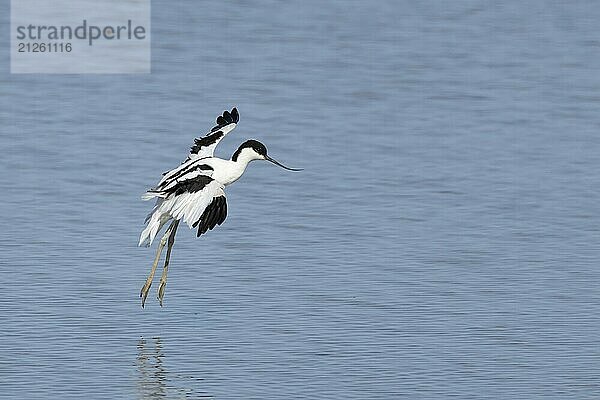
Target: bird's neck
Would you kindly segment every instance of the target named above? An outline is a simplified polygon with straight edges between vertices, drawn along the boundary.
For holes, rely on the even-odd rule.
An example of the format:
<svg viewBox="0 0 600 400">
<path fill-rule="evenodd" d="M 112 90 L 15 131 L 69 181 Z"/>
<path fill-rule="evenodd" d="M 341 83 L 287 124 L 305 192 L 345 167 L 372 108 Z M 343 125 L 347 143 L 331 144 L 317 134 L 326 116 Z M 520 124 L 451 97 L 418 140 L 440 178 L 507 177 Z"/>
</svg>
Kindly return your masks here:
<svg viewBox="0 0 600 400">
<path fill-rule="evenodd" d="M 225 185 L 228 185 L 238 180 L 243 174 L 248 164 L 252 160 L 240 157 L 236 161 L 232 160 L 224 161 L 226 163 L 225 168 L 219 169 L 215 169 L 215 174 L 214 172 L 213 177 Z"/>
<path fill-rule="evenodd" d="M 256 154 L 245 149 L 244 149 L 240 152 L 235 152 L 231 159 L 232 162 L 237 164 L 241 169 L 242 167 L 242 172 L 244 171 L 248 164 L 252 161 L 256 159 Z"/>
<path fill-rule="evenodd" d="M 240 171 L 240 175 L 243 174 L 243 173 L 248 165 L 248 164 L 253 160 L 245 157 L 240 157 L 236 160 L 231 160 L 231 162 L 234 166 L 234 169 Z"/>
</svg>

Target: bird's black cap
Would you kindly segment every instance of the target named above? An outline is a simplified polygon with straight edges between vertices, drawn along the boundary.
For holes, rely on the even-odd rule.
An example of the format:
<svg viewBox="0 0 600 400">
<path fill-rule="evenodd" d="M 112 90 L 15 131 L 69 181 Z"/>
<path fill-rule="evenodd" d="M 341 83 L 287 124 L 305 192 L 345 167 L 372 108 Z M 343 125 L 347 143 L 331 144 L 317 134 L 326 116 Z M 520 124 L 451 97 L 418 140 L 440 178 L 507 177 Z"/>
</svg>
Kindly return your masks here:
<svg viewBox="0 0 600 400">
<path fill-rule="evenodd" d="M 233 161 L 237 161 L 237 159 L 242 150 L 246 148 L 252 148 L 254 151 L 260 155 L 265 156 L 267 155 L 267 149 L 265 145 L 260 142 L 256 140 L 250 139 L 241 144 L 240 146 L 233 155 L 232 158 Z"/>
</svg>

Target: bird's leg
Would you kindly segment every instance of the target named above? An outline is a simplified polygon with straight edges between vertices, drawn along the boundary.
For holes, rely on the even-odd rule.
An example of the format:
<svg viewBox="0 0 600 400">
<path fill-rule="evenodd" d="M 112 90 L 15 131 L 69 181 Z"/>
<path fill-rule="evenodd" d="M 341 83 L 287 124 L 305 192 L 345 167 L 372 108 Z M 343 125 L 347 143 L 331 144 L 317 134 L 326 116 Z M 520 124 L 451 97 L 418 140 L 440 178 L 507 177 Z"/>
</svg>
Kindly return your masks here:
<svg viewBox="0 0 600 400">
<path fill-rule="evenodd" d="M 167 242 L 167 240 L 171 233 L 172 228 L 177 221 L 174 221 L 169 227 L 162 237 L 158 245 L 156 256 L 152 266 L 151 271 L 144 285 L 141 290 L 140 295 L 142 299 L 142 307 L 144 307 L 148 292 L 152 283 L 157 266 L 162 252 L 162 250 Z"/>
<path fill-rule="evenodd" d="M 177 229 L 179 221 L 175 220 L 171 226 L 172 230 L 168 239 L 167 252 L 166 251 L 165 261 L 162 274 L 159 285 L 157 298 L 158 298 L 161 308 L 162 306 L 164 292 L 167 280 L 168 269 L 170 258 L 171 251 L 174 243 Z"/>
</svg>

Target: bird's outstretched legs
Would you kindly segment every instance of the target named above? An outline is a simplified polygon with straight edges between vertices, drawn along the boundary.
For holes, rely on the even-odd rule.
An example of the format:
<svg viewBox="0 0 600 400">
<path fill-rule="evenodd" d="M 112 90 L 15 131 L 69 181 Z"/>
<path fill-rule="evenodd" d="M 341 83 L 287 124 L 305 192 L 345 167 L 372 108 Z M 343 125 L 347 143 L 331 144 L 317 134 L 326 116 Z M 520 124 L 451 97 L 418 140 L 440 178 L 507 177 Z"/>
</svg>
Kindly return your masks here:
<svg viewBox="0 0 600 400">
<path fill-rule="evenodd" d="M 170 227 L 171 231 L 170 235 L 168 239 L 167 249 L 163 271 L 161 277 L 157 294 L 158 298 L 161 308 L 163 304 L 163 298 L 166 285 L 167 281 L 168 268 L 169 264 L 171 251 L 174 243 L 177 229 L 179 222 L 178 220 L 175 220 Z"/>
<path fill-rule="evenodd" d="M 162 237 L 158 245 L 156 256 L 149 275 L 144 285 L 141 290 L 140 295 L 142 299 L 142 307 L 144 307 L 145 302 L 154 277 L 155 272 L 163 249 L 165 245 L 173 230 L 173 227 L 177 225 L 179 221 L 173 221 Z"/>
</svg>

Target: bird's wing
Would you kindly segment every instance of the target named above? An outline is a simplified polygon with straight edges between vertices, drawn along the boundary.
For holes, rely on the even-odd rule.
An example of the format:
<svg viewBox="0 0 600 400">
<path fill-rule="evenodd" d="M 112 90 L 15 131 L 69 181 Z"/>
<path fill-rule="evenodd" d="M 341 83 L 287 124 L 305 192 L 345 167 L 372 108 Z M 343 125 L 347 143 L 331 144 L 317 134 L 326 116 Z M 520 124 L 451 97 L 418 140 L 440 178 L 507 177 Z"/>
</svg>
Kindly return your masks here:
<svg viewBox="0 0 600 400">
<path fill-rule="evenodd" d="M 188 159 L 176 168 L 172 170 L 165 172 L 163 176 L 156 186 L 148 192 L 142 196 L 142 199 L 147 200 L 147 194 L 155 192 L 166 192 L 177 184 L 194 178 L 200 176 L 212 176 L 213 168 L 201 159 Z M 150 198 L 157 197 L 150 194 Z"/>
<path fill-rule="evenodd" d="M 216 119 L 217 125 L 211 129 L 211 131 L 201 138 L 196 138 L 193 145 L 190 150 L 189 159 L 196 159 L 208 157 L 213 157 L 214 150 L 223 137 L 234 129 L 239 120 L 239 115 L 238 111 L 235 107 L 230 111 L 224 111 L 223 114 Z"/>
<path fill-rule="evenodd" d="M 234 128 L 239 120 L 239 114 L 236 108 L 233 108 L 231 112 L 225 111 L 216 120 L 217 124 L 208 134 L 201 138 L 196 138 L 195 143 L 191 148 L 188 158 L 177 167 L 164 173 L 163 176 L 154 189 L 141 197 L 146 200 L 157 196 L 149 194 L 152 192 L 162 191 L 170 189 L 174 185 L 179 182 L 185 181 L 201 175 L 211 176 L 214 168 L 200 160 L 212 157 L 215 148 L 222 138 Z"/>
<path fill-rule="evenodd" d="M 148 226 L 140 239 L 140 244 L 148 237 L 151 242 L 163 223 L 165 216 L 184 221 L 191 228 L 198 228 L 198 236 L 220 224 L 225 220 L 227 213 L 227 207 L 224 189 L 224 185 L 206 175 L 199 175 L 190 179 L 178 181 L 173 185 L 163 190 L 152 189 L 145 194 L 147 198 L 158 197 L 157 204 L 148 221 Z"/>
</svg>

